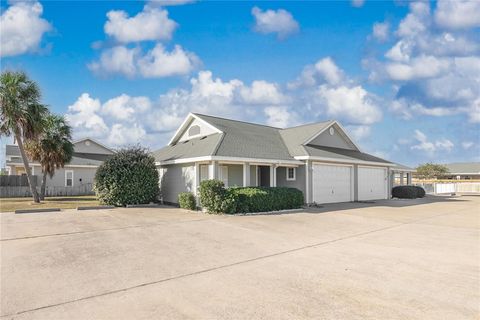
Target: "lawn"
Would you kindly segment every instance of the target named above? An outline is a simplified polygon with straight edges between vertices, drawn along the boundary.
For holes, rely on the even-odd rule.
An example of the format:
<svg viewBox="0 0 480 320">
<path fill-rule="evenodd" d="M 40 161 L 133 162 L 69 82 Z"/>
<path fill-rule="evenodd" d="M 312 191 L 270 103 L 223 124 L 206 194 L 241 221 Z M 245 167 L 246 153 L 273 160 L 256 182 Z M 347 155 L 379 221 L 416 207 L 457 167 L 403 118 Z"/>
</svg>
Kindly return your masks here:
<svg viewBox="0 0 480 320">
<path fill-rule="evenodd" d="M 39 205 L 33 202 L 32 198 L 0 198 L 0 212 L 10 212 L 19 209 L 49 208 L 73 209 L 79 206 L 90 206 L 99 205 L 99 201 L 97 200 L 95 196 L 89 195 L 91 196 L 79 196 L 57 197 L 48 197 L 43 201 Z"/>
</svg>

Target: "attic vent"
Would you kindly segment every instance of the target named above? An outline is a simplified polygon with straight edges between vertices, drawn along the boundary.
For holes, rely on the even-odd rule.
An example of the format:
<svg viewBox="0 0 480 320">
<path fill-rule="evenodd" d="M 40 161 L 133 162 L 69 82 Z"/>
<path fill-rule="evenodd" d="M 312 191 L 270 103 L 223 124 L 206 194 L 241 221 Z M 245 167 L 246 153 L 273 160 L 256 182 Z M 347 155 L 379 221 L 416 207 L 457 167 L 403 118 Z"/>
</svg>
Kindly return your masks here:
<svg viewBox="0 0 480 320">
<path fill-rule="evenodd" d="M 90 141 L 86 140 L 88 141 L 85 141 L 85 145 L 88 146 L 90 146 Z"/>
<path fill-rule="evenodd" d="M 188 133 L 189 136 L 193 136 L 201 134 L 200 133 L 200 127 L 198 125 L 194 125 L 190 127 Z"/>
</svg>

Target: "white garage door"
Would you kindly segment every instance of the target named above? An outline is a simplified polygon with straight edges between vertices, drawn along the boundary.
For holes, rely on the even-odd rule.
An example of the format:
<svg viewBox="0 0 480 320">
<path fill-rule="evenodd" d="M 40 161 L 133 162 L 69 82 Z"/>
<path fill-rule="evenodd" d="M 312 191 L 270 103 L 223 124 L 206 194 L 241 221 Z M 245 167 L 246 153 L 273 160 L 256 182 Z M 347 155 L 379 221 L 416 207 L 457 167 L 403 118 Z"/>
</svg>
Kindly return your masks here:
<svg viewBox="0 0 480 320">
<path fill-rule="evenodd" d="M 358 200 L 365 200 L 386 199 L 387 195 L 387 171 L 385 168 L 371 167 L 358 167 Z"/>
<path fill-rule="evenodd" d="M 353 200 L 352 187 L 352 166 L 341 166 L 318 164 L 313 164 L 313 172 L 312 176 L 313 180 L 313 201 L 317 203 L 324 203 L 347 202 Z"/>
</svg>

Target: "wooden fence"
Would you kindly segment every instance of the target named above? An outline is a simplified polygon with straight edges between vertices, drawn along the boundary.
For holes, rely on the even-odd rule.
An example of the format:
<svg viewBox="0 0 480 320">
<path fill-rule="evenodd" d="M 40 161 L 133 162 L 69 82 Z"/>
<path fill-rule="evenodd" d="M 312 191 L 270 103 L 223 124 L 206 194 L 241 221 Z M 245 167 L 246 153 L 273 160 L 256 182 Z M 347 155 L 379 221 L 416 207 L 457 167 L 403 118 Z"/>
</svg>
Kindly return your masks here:
<svg viewBox="0 0 480 320">
<path fill-rule="evenodd" d="M 92 182 L 84 184 L 72 187 L 56 186 L 47 186 L 45 194 L 47 196 L 67 196 L 90 195 L 94 195 Z M 27 183 L 27 186 L 0 186 L 0 198 L 25 197 L 31 197 L 31 193 Z M 38 185 L 37 189 L 40 193 L 40 188 Z"/>
<path fill-rule="evenodd" d="M 27 187 L 29 186 L 27 176 L 25 175 L 3 175 L 1 176 L 0 177 L 0 187 Z M 38 185 L 38 177 L 36 176 L 32 176 L 34 185 Z"/>
</svg>

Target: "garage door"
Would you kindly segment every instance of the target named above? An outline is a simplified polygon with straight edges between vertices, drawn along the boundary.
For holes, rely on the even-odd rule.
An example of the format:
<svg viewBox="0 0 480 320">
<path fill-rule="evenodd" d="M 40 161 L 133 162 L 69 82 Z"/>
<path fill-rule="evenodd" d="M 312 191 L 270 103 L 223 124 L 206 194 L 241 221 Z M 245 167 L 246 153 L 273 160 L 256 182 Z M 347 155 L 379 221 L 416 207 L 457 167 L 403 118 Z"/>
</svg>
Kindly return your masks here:
<svg viewBox="0 0 480 320">
<path fill-rule="evenodd" d="M 313 172 L 312 176 L 313 180 L 313 201 L 317 203 L 324 203 L 347 202 L 353 200 L 352 187 L 352 166 L 341 166 L 318 164 L 313 164 Z"/>
<path fill-rule="evenodd" d="M 367 167 L 358 167 L 358 200 L 365 200 L 386 199 L 387 195 L 387 171 L 385 168 Z"/>
</svg>

